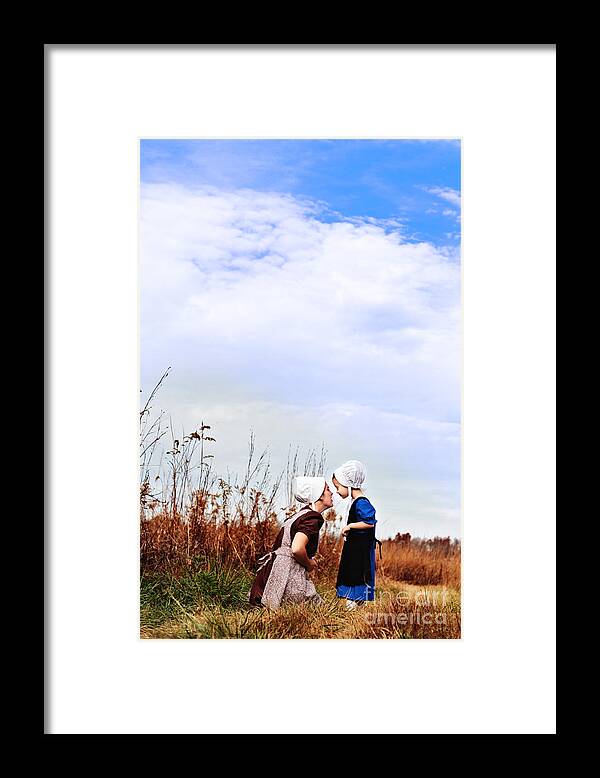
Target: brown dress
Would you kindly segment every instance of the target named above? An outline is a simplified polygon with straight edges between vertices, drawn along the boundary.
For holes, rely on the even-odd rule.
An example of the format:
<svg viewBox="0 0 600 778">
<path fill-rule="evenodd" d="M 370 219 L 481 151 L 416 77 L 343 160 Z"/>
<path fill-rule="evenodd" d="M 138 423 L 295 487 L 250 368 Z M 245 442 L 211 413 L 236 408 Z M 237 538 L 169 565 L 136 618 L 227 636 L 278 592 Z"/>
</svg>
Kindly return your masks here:
<svg viewBox="0 0 600 778">
<path fill-rule="evenodd" d="M 303 509 L 286 521 L 277 536 L 268 559 L 259 569 L 249 594 L 249 600 L 252 605 L 259 606 L 265 604 L 273 604 L 273 597 L 269 596 L 270 603 L 263 603 L 262 598 L 270 578 L 277 556 L 287 557 L 291 556 L 290 546 L 296 533 L 301 531 L 309 537 L 306 548 L 307 555 L 310 559 L 317 553 L 319 532 L 324 520 L 321 514 L 305 506 Z M 308 593 L 314 591 L 314 586 L 307 578 L 305 569 L 294 560 L 290 563 L 294 566 L 295 575 L 307 580 L 305 598 L 300 595 L 300 599 L 309 599 Z M 278 564 L 286 564 L 280 559 Z M 280 599 L 275 593 L 275 600 Z"/>
</svg>

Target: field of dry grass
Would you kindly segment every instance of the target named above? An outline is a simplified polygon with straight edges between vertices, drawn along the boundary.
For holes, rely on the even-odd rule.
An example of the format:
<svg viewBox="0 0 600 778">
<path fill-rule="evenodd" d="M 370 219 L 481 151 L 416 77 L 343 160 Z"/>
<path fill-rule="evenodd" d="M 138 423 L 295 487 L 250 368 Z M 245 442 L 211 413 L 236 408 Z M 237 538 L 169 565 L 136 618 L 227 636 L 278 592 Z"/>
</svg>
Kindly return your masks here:
<svg viewBox="0 0 600 778">
<path fill-rule="evenodd" d="M 348 613 L 344 602 L 335 597 L 335 581 L 341 546 L 337 521 L 324 523 L 317 558 L 318 568 L 313 575 L 316 587 L 325 601 L 320 605 L 288 605 L 275 612 L 250 608 L 246 600 L 258 557 L 270 548 L 279 527 L 275 517 L 225 519 L 211 511 L 207 515 L 181 516 L 161 513 L 141 521 L 141 638 L 460 638 L 460 546 L 445 539 L 426 541 L 405 538 L 384 540 L 382 558 L 377 557 L 376 600 Z"/>
<path fill-rule="evenodd" d="M 170 431 L 162 428 L 162 415 L 151 420 L 151 401 L 161 381 L 140 413 L 141 486 L 140 491 L 140 636 L 145 639 L 196 638 L 460 638 L 460 542 L 447 538 L 419 539 L 403 533 L 383 541 L 382 558 L 377 557 L 376 600 L 349 612 L 335 594 L 335 583 L 342 543 L 339 518 L 323 524 L 313 580 L 324 601 L 321 605 L 287 605 L 275 612 L 249 607 L 246 597 L 259 557 L 270 549 L 280 526 L 277 512 L 280 500 L 289 504 L 288 515 L 294 512 L 289 490 L 293 474 L 315 475 L 324 473 L 324 451 L 310 453 L 301 464 L 297 451 L 281 474 L 272 476 L 266 452 L 257 456 L 251 435 L 246 473 L 241 480 L 226 480 L 213 474 L 211 448 L 216 442 L 205 423 L 178 441 L 171 432 L 171 447 L 160 471 L 153 470 L 153 455 L 160 440 Z"/>
</svg>

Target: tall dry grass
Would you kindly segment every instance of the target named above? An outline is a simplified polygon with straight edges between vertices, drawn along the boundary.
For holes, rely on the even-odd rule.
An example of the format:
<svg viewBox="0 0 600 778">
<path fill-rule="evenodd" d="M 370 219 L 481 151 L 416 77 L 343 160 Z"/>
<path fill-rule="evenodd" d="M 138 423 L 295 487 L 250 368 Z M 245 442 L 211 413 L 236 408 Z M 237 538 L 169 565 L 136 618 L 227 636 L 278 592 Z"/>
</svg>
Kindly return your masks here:
<svg viewBox="0 0 600 778">
<path fill-rule="evenodd" d="M 407 533 L 398 535 L 393 539 L 385 540 L 382 545 L 382 559 L 380 563 L 382 573 L 394 580 L 420 585 L 444 585 L 460 590 L 461 584 L 461 546 L 459 540 L 452 540 L 448 537 L 436 537 L 432 539 L 413 538 Z"/>
<path fill-rule="evenodd" d="M 237 515 L 232 518 L 223 518 L 220 495 L 200 496 L 190 511 L 184 515 L 168 512 L 159 512 L 149 519 L 141 520 L 141 573 L 166 572 L 177 575 L 200 563 L 242 567 L 251 572 L 256 568 L 257 560 L 272 547 L 280 527 L 276 515 L 265 508 L 266 498 L 259 493 L 253 493 L 252 501 L 253 515 Z M 423 539 L 413 538 L 407 540 L 388 539 L 383 541 L 381 555 L 377 552 L 376 559 L 378 574 L 394 580 L 419 585 L 444 585 L 459 590 L 461 585 L 460 560 L 460 543 L 446 538 Z M 318 567 L 314 574 L 315 582 L 333 582 L 336 578 L 343 541 L 339 533 L 339 519 L 325 522 L 321 531 L 316 559 Z"/>
</svg>

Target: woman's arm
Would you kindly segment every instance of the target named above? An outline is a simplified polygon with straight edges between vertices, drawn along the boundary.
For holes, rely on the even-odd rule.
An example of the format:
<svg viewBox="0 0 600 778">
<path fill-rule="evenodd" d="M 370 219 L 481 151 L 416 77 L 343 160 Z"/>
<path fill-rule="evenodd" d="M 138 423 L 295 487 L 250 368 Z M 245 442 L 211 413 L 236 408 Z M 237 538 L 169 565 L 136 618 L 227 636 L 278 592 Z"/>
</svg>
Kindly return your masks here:
<svg viewBox="0 0 600 778">
<path fill-rule="evenodd" d="M 297 562 L 310 571 L 314 570 L 317 567 L 316 562 L 309 558 L 306 552 L 306 548 L 309 538 L 305 533 L 298 531 L 294 536 L 291 547 L 293 555 Z"/>
</svg>

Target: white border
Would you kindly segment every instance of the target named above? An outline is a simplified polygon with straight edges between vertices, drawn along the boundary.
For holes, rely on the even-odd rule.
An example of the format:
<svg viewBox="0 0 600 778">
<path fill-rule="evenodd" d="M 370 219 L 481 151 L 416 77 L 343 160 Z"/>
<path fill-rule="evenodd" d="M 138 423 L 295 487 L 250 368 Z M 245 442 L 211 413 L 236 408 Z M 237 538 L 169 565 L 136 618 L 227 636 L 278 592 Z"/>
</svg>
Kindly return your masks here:
<svg viewBox="0 0 600 778">
<path fill-rule="evenodd" d="M 361 722 L 364 733 L 554 732 L 554 724 L 555 244 L 555 49 L 368 49 L 362 50 L 108 49 L 58 46 L 47 46 L 50 308 L 49 593 L 49 733 L 344 733 L 355 694 L 347 678 L 364 668 L 372 715 Z M 463 224 L 465 368 L 463 430 L 464 633 L 461 641 L 139 641 L 137 614 L 137 400 L 138 366 L 137 309 L 137 150 L 139 137 L 180 137 L 462 137 L 465 215 Z M 286 695 L 286 716 L 269 703 L 269 689 Z M 291 671 L 294 662 L 316 667 L 314 677 Z"/>
</svg>

